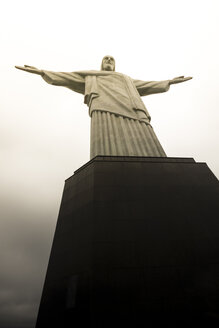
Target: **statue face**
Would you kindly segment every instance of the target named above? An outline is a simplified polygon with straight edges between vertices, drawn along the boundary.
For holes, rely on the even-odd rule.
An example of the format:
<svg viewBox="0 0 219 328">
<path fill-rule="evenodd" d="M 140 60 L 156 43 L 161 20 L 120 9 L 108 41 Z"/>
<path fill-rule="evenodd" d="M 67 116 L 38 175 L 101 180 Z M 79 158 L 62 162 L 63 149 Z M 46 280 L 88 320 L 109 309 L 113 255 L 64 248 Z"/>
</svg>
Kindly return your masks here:
<svg viewBox="0 0 219 328">
<path fill-rule="evenodd" d="M 113 57 L 111 56 L 105 56 L 102 61 L 101 69 L 105 71 L 115 71 L 115 61 Z"/>
</svg>

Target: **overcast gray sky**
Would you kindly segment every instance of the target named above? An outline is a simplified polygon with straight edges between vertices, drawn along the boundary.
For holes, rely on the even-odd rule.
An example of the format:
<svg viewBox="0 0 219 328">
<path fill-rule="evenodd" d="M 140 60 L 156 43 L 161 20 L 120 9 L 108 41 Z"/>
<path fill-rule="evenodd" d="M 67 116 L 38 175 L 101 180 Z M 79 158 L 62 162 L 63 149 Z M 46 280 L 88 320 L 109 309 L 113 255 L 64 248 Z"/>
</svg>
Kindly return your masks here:
<svg viewBox="0 0 219 328">
<path fill-rule="evenodd" d="M 219 21 L 219 0 L 165 0 L 105 1 L 95 0 L 73 1 L 23 0 L 17 1 L 9 0 L 2 5 L 0 14 L 1 74 L 0 84 L 1 90 L 0 104 L 1 116 L 0 124 L 1 180 L 0 200 L 1 204 L 0 253 L 0 327 L 8 328 L 33 327 L 36 317 L 61 198 L 65 179 L 72 175 L 74 171 L 89 160 L 89 145 L 90 123 L 87 108 L 83 103 L 83 96 L 64 88 L 48 85 L 41 77 L 16 70 L 13 66 L 26 64 L 53 71 L 72 71 L 92 69 L 99 69 L 102 57 L 107 54 L 114 56 L 116 60 L 116 70 L 134 78 L 148 81 L 170 79 L 180 75 L 193 76 L 193 80 L 177 85 L 173 85 L 167 93 L 145 97 L 143 99 L 152 117 L 152 125 L 168 156 L 175 157 L 192 157 L 198 162 L 206 162 L 217 177 L 219 177 L 219 163 L 218 148 L 219 132 L 218 128 L 219 118 L 218 66 L 219 50 L 218 43 Z"/>
</svg>

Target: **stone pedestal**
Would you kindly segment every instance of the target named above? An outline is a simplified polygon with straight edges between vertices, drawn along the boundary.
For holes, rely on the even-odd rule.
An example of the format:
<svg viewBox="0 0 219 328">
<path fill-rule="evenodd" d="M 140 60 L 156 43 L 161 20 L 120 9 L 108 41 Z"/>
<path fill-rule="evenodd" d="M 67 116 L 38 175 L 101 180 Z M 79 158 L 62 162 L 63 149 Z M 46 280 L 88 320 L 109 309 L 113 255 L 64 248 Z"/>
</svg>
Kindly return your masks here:
<svg viewBox="0 0 219 328">
<path fill-rule="evenodd" d="M 183 158 L 131 157 L 102 157 L 98 156 L 76 171 L 74 175 L 66 180 L 62 201 L 50 258 L 36 327 L 96 327 L 152 327 L 156 324 L 178 327 L 198 326 L 203 322 L 209 327 L 219 323 L 219 182 L 205 163 L 196 163 L 193 159 Z"/>
</svg>

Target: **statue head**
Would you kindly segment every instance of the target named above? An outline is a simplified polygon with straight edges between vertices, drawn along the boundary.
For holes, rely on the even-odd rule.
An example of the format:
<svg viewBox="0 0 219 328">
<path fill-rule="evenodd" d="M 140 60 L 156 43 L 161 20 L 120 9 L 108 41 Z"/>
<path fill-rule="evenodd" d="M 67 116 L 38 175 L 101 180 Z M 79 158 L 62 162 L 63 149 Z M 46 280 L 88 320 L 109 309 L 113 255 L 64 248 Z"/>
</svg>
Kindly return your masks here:
<svg viewBox="0 0 219 328">
<path fill-rule="evenodd" d="M 106 56 L 104 56 L 102 60 L 101 66 L 101 70 L 108 71 L 115 71 L 115 61 L 113 57 L 108 55 Z"/>
</svg>

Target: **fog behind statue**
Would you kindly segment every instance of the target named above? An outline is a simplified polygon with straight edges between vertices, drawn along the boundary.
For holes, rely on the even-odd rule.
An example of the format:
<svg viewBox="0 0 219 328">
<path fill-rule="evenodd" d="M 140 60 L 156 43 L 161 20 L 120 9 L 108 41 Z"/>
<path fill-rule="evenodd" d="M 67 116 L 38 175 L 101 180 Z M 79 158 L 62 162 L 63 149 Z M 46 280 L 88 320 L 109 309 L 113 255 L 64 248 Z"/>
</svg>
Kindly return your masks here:
<svg viewBox="0 0 219 328">
<path fill-rule="evenodd" d="M 84 95 L 84 101 L 89 108 L 89 114 L 91 118 L 91 126 L 90 157 L 92 158 L 98 155 L 123 156 L 144 156 L 167 157 L 150 123 L 151 118 L 141 98 L 141 96 L 165 92 L 169 90 L 170 85 L 183 82 L 191 79 L 191 77 L 180 76 L 171 80 L 157 81 L 147 81 L 135 80 L 121 73 L 115 72 L 115 61 L 113 57 L 109 56 L 105 56 L 102 61 L 101 67 L 101 71 L 88 70 L 90 71 L 80 71 L 68 73 L 40 70 L 32 66 L 24 65 L 24 67 L 16 66 L 15 67 L 30 73 L 41 75 L 46 82 L 53 85 L 66 87 L 74 91 Z"/>
</svg>

